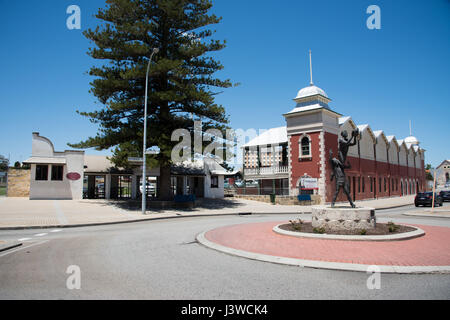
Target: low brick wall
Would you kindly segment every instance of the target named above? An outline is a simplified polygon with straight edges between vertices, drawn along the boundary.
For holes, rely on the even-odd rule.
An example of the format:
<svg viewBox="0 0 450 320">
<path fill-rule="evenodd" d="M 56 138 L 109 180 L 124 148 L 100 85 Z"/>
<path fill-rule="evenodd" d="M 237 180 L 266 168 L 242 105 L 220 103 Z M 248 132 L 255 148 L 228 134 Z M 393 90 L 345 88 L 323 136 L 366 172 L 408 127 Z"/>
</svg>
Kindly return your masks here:
<svg viewBox="0 0 450 320">
<path fill-rule="evenodd" d="M 309 201 L 304 201 L 300 202 L 296 196 L 285 196 L 277 195 L 275 198 L 275 204 L 286 205 L 316 205 L 321 204 L 321 200 L 319 195 L 310 195 L 312 200 L 310 204 Z M 270 195 L 235 195 L 235 198 L 244 199 L 263 202 L 267 203 L 271 203 L 270 199 Z"/>
<path fill-rule="evenodd" d="M 10 168 L 8 171 L 8 175 L 7 196 L 10 197 L 29 197 L 30 187 L 31 169 L 14 169 Z"/>
</svg>

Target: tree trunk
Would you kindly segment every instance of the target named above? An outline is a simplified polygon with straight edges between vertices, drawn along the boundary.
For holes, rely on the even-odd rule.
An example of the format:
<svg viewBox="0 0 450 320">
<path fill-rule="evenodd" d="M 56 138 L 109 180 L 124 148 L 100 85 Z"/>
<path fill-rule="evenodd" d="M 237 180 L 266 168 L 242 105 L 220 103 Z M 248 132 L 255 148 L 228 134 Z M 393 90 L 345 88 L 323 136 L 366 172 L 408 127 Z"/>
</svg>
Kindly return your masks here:
<svg viewBox="0 0 450 320">
<path fill-rule="evenodd" d="M 165 201 L 172 200 L 173 197 L 171 191 L 171 174 L 170 165 L 165 165 L 167 166 L 161 166 L 160 169 L 160 185 L 159 200 L 161 200 Z"/>
</svg>

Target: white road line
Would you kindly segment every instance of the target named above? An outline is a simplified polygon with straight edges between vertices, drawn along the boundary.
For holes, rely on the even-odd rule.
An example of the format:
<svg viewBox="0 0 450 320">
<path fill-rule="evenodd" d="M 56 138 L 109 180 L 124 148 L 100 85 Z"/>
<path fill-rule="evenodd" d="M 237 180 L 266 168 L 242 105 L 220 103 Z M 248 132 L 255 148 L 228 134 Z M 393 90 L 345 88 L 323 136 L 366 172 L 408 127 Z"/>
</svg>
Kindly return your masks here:
<svg viewBox="0 0 450 320">
<path fill-rule="evenodd" d="M 5 253 L 1 254 L 0 253 L 0 257 L 2 257 L 14 252 L 16 252 L 30 247 L 41 244 L 48 242 L 50 240 L 44 240 L 39 242 L 23 247 L 25 246 L 21 246 L 16 249 L 6 251 Z"/>
<path fill-rule="evenodd" d="M 18 241 L 24 241 L 31 240 L 31 238 L 20 238 L 22 239 L 18 239 Z"/>
<path fill-rule="evenodd" d="M 57 229 L 49 231 L 53 233 L 63 231 L 60 229 Z"/>
<path fill-rule="evenodd" d="M 57 201 L 59 200 L 54 200 L 53 202 L 56 215 L 57 219 L 59 223 L 60 224 L 64 225 L 68 224 L 67 218 L 66 217 L 63 211 L 60 206 L 60 203 Z"/>
<path fill-rule="evenodd" d="M 39 237 L 47 235 L 49 233 L 39 233 L 41 234 L 36 234 L 33 236 L 38 237 Z"/>
</svg>

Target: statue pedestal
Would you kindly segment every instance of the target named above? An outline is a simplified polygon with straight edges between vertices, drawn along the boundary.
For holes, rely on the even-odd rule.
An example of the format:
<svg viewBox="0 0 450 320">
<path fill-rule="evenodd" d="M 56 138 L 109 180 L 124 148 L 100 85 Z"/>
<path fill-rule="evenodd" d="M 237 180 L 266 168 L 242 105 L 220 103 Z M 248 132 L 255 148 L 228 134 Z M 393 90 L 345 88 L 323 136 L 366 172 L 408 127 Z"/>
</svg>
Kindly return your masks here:
<svg viewBox="0 0 450 320">
<path fill-rule="evenodd" d="M 354 208 L 343 206 L 336 206 L 333 208 L 329 206 L 312 206 L 312 226 L 318 228 L 325 228 L 325 230 L 334 231 L 341 231 L 366 229 L 367 230 L 375 228 L 376 224 L 375 209 L 366 207 Z"/>
</svg>

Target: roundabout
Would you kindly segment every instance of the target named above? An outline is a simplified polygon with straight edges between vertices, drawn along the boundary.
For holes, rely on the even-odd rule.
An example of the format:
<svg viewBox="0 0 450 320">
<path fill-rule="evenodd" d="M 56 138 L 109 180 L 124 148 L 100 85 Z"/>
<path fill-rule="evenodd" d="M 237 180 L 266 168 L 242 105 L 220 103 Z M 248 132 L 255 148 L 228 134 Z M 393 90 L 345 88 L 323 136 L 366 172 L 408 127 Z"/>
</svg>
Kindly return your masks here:
<svg viewBox="0 0 450 320">
<path fill-rule="evenodd" d="M 198 242 L 207 247 L 225 253 L 254 260 L 294 266 L 327 269 L 367 272 L 370 266 L 377 266 L 379 271 L 383 273 L 450 273 L 450 228 L 424 225 L 413 225 L 414 229 L 404 240 L 392 239 L 383 239 L 391 241 L 356 240 L 346 239 L 327 239 L 323 237 L 337 235 L 311 234 L 315 237 L 306 237 L 278 232 L 278 226 L 289 222 L 285 221 L 272 221 L 259 223 L 250 223 L 226 226 L 210 230 L 197 235 Z"/>
<path fill-rule="evenodd" d="M 410 231 L 401 233 L 385 235 L 351 235 L 319 233 L 303 232 L 286 230 L 285 226 L 288 224 L 279 224 L 273 227 L 273 231 L 278 234 L 302 238 L 326 239 L 333 240 L 363 241 L 392 241 L 405 240 L 419 237 L 425 235 L 425 231 L 417 227 L 411 226 L 407 226 L 412 230 Z"/>
</svg>

